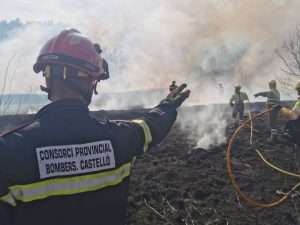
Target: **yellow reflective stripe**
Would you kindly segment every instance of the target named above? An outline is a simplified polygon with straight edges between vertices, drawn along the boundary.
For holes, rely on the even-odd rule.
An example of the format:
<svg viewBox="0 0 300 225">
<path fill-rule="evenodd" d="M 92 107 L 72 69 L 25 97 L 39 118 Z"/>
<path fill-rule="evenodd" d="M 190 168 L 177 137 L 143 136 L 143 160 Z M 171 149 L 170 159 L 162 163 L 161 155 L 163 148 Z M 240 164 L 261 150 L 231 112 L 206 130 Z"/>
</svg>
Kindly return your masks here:
<svg viewBox="0 0 300 225">
<path fill-rule="evenodd" d="M 4 196 L 0 198 L 1 201 L 9 204 L 13 206 L 16 206 L 16 204 L 15 200 L 10 192 Z"/>
<path fill-rule="evenodd" d="M 50 78 L 51 74 L 50 70 L 50 66 L 49 65 L 45 67 L 44 74 L 45 78 Z"/>
<path fill-rule="evenodd" d="M 132 165 L 131 166 L 133 167 L 137 157 L 135 155 L 132 160 Z"/>
<path fill-rule="evenodd" d="M 21 185 L 16 185 L 9 187 L 10 190 L 15 199 L 25 202 L 28 202 L 49 197 L 49 196 L 66 195 L 70 195 L 85 192 L 97 190 L 101 189 L 105 187 L 115 185 L 119 183 L 126 177 L 130 175 L 131 162 L 130 162 L 115 170 L 96 174 L 79 176 L 67 178 L 58 178 L 39 182 L 31 184 Z"/>
<path fill-rule="evenodd" d="M 152 142 L 152 136 L 150 130 L 150 129 L 144 120 L 141 120 L 137 119 L 132 121 L 134 122 L 141 126 L 144 132 L 145 139 L 144 148 L 143 147 L 144 152 L 146 152 L 150 143 Z"/>
<path fill-rule="evenodd" d="M 85 73 L 79 70 L 78 72 L 78 76 L 81 77 L 87 77 L 89 76 Z"/>
<path fill-rule="evenodd" d="M 63 77 L 65 81 L 67 78 L 67 67 L 64 67 L 63 70 Z"/>
</svg>

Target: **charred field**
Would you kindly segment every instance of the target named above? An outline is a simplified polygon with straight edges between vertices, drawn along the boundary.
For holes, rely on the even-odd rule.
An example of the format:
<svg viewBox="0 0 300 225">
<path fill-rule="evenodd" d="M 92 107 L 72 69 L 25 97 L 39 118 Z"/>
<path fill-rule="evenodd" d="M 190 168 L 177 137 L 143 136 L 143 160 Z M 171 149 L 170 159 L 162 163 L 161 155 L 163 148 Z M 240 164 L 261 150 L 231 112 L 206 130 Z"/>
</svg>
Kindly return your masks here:
<svg viewBox="0 0 300 225">
<path fill-rule="evenodd" d="M 157 146 L 151 149 L 136 161 L 131 173 L 131 184 L 127 214 L 127 225 L 158 225 L 163 224 L 188 225 L 300 225 L 300 199 L 296 192 L 280 205 L 272 208 L 256 208 L 250 205 L 239 195 L 234 191 L 227 172 L 225 159 L 227 144 L 236 128 L 226 127 L 226 134 L 227 141 L 221 145 L 207 150 L 195 148 L 196 144 L 190 137 L 192 131 L 180 129 L 180 125 L 176 122 L 167 137 Z M 290 177 L 277 172 L 264 163 L 255 152 L 255 148 L 259 149 L 267 160 L 279 167 L 290 172 L 295 172 L 293 145 L 281 136 L 279 143 L 273 145 L 266 142 L 266 138 L 269 137 L 268 120 L 266 115 L 253 122 L 256 130 L 253 135 L 253 145 L 249 145 L 250 129 L 244 129 L 234 142 L 231 155 L 234 176 L 241 190 L 256 201 L 263 203 L 274 202 L 300 181 L 296 178 Z M 90 113 L 100 119 L 106 118 L 111 119 L 134 119 L 146 111 L 135 109 L 120 111 L 99 111 Z M 0 116 L 0 133 L 31 120 L 33 115 L 20 115 L 16 116 Z M 286 122 L 285 118 L 279 117 L 279 132 L 281 133 Z"/>
</svg>

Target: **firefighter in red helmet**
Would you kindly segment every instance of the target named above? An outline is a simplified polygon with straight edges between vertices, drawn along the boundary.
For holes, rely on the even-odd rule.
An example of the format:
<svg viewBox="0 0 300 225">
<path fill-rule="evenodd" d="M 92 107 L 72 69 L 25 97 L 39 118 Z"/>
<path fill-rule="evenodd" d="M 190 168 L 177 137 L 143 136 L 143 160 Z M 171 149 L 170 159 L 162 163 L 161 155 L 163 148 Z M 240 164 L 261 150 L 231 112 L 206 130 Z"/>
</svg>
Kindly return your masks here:
<svg viewBox="0 0 300 225">
<path fill-rule="evenodd" d="M 108 64 L 101 56 L 101 47 L 74 29 L 67 29 L 50 39 L 43 47 L 33 68 L 36 73 L 42 72 L 46 80 L 46 87 L 41 88 L 47 92 L 51 103 L 43 107 L 35 116 L 33 121 L 0 136 L 0 225 L 7 225 L 55 225 L 64 225 L 68 224 L 77 225 L 120 225 L 125 223 L 130 172 L 134 159 L 144 153 L 150 148 L 156 145 L 166 136 L 176 119 L 177 114 L 176 109 L 189 97 L 190 91 L 184 91 L 185 84 L 179 86 L 174 90 L 154 108 L 139 118 L 128 121 L 97 120 L 92 118 L 89 113 L 88 107 L 98 81 L 109 78 Z"/>
<path fill-rule="evenodd" d="M 90 103 L 92 95 L 91 89 L 96 93 L 97 82 L 104 80 L 109 78 L 108 64 L 101 56 L 102 51 L 99 44 L 93 44 L 88 38 L 84 36 L 78 31 L 74 29 L 69 29 L 63 31 L 58 35 L 50 39 L 42 48 L 36 62 L 33 67 L 34 72 L 38 73 L 43 70 L 44 77 L 52 79 L 46 79 L 47 84 L 47 88 L 41 87 L 43 91 L 47 91 L 51 99 L 51 89 L 53 80 L 59 80 L 73 90 L 81 95 L 88 104 Z M 90 81 L 90 85 L 83 88 L 74 82 L 76 77 L 85 78 Z"/>
</svg>

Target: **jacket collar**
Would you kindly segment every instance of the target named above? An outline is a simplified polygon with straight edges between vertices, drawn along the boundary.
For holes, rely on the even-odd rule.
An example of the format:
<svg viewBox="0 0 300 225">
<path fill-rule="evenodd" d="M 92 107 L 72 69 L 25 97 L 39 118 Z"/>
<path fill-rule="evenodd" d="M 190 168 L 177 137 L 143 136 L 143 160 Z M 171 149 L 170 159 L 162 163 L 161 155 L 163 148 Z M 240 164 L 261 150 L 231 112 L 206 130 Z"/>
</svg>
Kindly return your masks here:
<svg viewBox="0 0 300 225">
<path fill-rule="evenodd" d="M 63 99 L 51 103 L 45 106 L 41 109 L 39 111 L 35 116 L 35 119 L 39 119 L 45 116 L 65 117 L 69 117 L 70 115 L 74 115 L 78 114 L 83 115 L 87 115 L 89 114 L 89 110 L 87 106 L 82 100 L 76 99 Z"/>
</svg>

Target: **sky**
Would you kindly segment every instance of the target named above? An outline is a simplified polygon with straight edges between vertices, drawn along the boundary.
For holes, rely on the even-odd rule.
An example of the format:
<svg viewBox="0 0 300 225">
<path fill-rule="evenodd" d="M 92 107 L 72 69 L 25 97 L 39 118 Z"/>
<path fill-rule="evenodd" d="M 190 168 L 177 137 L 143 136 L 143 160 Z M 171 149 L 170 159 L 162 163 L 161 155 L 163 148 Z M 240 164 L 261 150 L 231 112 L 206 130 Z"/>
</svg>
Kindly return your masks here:
<svg viewBox="0 0 300 225">
<path fill-rule="evenodd" d="M 99 94 L 103 93 L 116 92 L 163 90 L 161 94 L 150 94 L 143 97 L 142 106 L 147 107 L 152 107 L 158 103 L 167 92 L 168 86 L 173 79 L 180 83 L 187 83 L 192 95 L 185 105 L 206 104 L 221 102 L 227 103 L 233 92 L 235 82 L 241 84 L 242 90 L 247 92 L 251 101 L 254 101 L 253 94 L 260 91 L 268 90 L 268 81 L 282 75 L 281 70 L 282 66 L 274 50 L 289 38 L 299 24 L 300 14 L 300 0 L 294 0 L 141 0 L 83 0 L 79 1 L 69 0 L 53 0 L 49 1 L 33 0 L 0 0 L 0 20 L 11 20 L 19 18 L 21 22 L 27 23 L 24 29 L 15 32 L 7 39 L 0 42 L 0 89 L 4 81 L 4 75 L 9 61 L 12 60 L 6 75 L 11 84 L 5 88 L 5 92 L 20 93 L 40 93 L 39 86 L 44 82 L 41 74 L 34 74 L 32 67 L 43 44 L 53 36 L 66 27 L 74 27 L 102 46 L 103 56 L 109 63 L 111 76 L 109 80 L 101 82 L 98 86 Z M 110 101 L 110 108 L 123 108 L 136 100 L 132 97 L 126 101 Z M 215 127 L 219 120 L 224 115 L 218 113 L 211 125 Z M 209 118 L 213 115 L 211 111 L 196 116 L 204 118 Z M 92 107 L 98 106 L 98 98 L 94 97 Z M 218 87 L 220 83 L 225 88 L 223 93 Z M 224 128 L 226 124 L 222 123 L 220 130 L 224 134 Z M 279 84 L 279 88 L 284 96 L 284 90 Z M 199 132 L 200 136 L 207 135 Z M 296 94 L 290 98 L 295 99 Z M 187 120 L 189 124 L 194 122 Z"/>
</svg>

